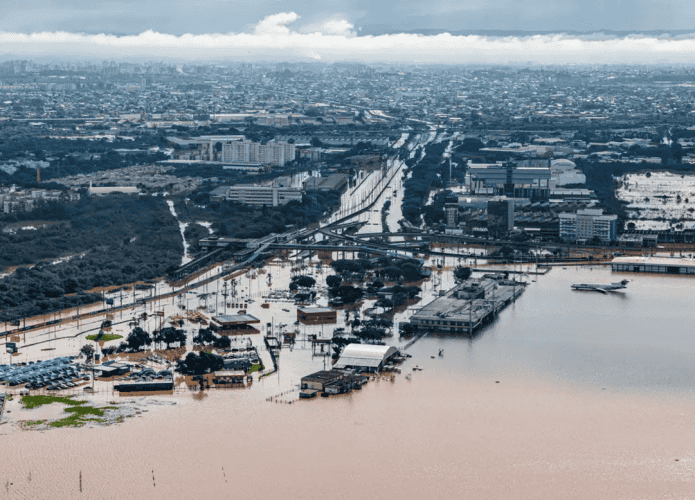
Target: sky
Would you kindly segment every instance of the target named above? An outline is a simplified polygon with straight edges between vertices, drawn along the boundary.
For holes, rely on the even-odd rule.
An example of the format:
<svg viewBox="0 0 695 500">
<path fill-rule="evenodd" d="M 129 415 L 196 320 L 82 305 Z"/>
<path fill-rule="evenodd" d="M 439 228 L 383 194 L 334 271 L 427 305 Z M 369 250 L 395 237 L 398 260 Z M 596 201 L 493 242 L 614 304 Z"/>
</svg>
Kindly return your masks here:
<svg viewBox="0 0 695 500">
<path fill-rule="evenodd" d="M 457 0 L 51 0 L 0 0 L 0 57 L 109 58 L 148 58 L 214 61 L 231 60 L 303 60 L 429 63 L 616 63 L 695 63 L 695 3 L 691 0 Z M 469 32 L 514 31 L 514 37 L 469 35 Z M 442 34 L 416 35 L 417 30 L 441 30 Z M 628 32 L 616 36 L 607 31 Z"/>
</svg>

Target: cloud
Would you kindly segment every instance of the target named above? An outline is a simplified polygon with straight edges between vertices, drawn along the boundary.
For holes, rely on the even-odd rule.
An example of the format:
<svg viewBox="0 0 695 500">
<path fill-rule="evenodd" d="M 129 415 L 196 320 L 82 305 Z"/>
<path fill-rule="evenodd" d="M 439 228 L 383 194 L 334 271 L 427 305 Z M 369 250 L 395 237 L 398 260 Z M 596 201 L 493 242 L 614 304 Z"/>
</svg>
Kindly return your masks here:
<svg viewBox="0 0 695 500">
<path fill-rule="evenodd" d="M 49 57 L 56 60 L 72 58 L 164 59 L 199 61 L 267 60 L 308 60 L 380 62 L 431 64 L 502 64 L 531 62 L 549 64 L 637 64 L 670 63 L 695 64 L 695 35 L 676 37 L 652 37 L 642 36 L 608 37 L 601 34 L 581 37 L 560 34 L 519 37 L 456 36 L 448 34 L 426 36 L 406 33 L 375 36 L 355 36 L 352 24 L 342 18 L 325 21 L 304 32 L 293 31 L 289 26 L 301 17 L 295 12 L 287 12 L 264 17 L 249 33 L 186 35 L 177 36 L 149 31 L 129 36 L 59 32 L 20 33 L 0 32 L 0 54 L 9 57 Z"/>
<path fill-rule="evenodd" d="M 331 19 L 320 23 L 306 25 L 302 27 L 300 31 L 305 34 L 318 33 L 325 35 L 350 36 L 354 35 L 354 25 L 343 19 Z"/>
<path fill-rule="evenodd" d="M 292 11 L 288 13 L 280 13 L 267 16 L 256 25 L 254 29 L 254 34 L 257 35 L 285 36 L 290 34 L 290 30 L 286 25 L 293 23 L 301 17 Z"/>
</svg>

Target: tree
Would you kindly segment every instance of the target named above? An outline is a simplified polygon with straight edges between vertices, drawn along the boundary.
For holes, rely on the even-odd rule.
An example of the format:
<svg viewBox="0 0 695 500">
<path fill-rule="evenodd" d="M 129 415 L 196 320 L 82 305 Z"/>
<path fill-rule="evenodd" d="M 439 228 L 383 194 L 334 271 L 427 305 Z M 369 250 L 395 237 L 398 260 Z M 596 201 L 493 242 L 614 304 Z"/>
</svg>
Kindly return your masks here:
<svg viewBox="0 0 695 500">
<path fill-rule="evenodd" d="M 183 330 L 172 328 L 174 327 L 165 327 L 158 332 L 155 337 L 155 341 L 158 343 L 165 343 L 168 350 L 171 344 L 177 342 L 181 345 L 185 345 L 186 340 L 186 336 Z"/>
<path fill-rule="evenodd" d="M 222 357 L 211 353 L 202 352 L 197 355 L 191 351 L 183 361 L 179 361 L 179 369 L 182 373 L 190 375 L 198 375 L 215 371 L 222 369 L 224 366 L 224 361 Z"/>
<path fill-rule="evenodd" d="M 299 276 L 293 278 L 292 281 L 293 282 L 297 284 L 297 286 L 302 287 L 309 288 L 313 287 L 316 283 L 315 279 L 309 276 Z"/>
<path fill-rule="evenodd" d="M 339 287 L 342 282 L 342 278 L 340 276 L 336 275 L 330 275 L 326 277 L 326 283 L 329 288 L 334 288 Z"/>
<path fill-rule="evenodd" d="M 151 336 L 145 331 L 140 327 L 135 327 L 128 336 L 126 340 L 126 347 L 132 351 L 139 351 L 143 346 L 147 346 L 152 345 L 153 340 Z"/>
<path fill-rule="evenodd" d="M 471 267 L 467 267 L 459 266 L 454 270 L 454 276 L 457 281 L 464 281 L 470 278 L 472 272 L 470 268 Z"/>
</svg>

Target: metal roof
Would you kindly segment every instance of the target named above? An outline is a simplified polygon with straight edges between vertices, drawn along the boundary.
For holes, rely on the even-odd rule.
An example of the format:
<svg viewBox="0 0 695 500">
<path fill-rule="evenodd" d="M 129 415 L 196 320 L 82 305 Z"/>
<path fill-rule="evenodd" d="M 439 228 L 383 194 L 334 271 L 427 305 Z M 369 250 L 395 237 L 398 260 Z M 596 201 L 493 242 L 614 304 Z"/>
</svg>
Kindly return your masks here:
<svg viewBox="0 0 695 500">
<path fill-rule="evenodd" d="M 393 346 L 386 346 L 366 344 L 348 344 L 334 367 L 339 369 L 352 366 L 369 367 L 377 367 L 385 360 L 389 358 L 398 352 L 397 348 Z"/>
</svg>

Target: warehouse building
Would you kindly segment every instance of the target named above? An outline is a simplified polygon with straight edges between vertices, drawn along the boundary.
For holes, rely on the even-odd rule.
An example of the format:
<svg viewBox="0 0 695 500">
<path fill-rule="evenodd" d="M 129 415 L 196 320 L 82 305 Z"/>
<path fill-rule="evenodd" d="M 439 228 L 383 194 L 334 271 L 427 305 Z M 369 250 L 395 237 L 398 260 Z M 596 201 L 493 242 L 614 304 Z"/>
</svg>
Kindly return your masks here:
<svg viewBox="0 0 695 500">
<path fill-rule="evenodd" d="M 659 273 L 675 275 L 695 275 L 695 260 L 691 259 L 660 257 L 634 257 L 627 256 L 614 258 L 611 264 L 612 271 L 617 272 L 652 273 Z"/>
<path fill-rule="evenodd" d="M 353 369 L 365 372 L 379 372 L 389 360 L 397 356 L 399 352 L 397 348 L 393 346 L 374 345 L 366 344 L 349 344 L 344 350 L 334 367 L 337 369 Z"/>
</svg>

